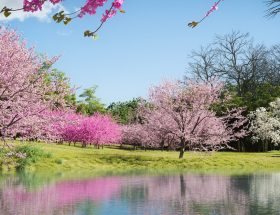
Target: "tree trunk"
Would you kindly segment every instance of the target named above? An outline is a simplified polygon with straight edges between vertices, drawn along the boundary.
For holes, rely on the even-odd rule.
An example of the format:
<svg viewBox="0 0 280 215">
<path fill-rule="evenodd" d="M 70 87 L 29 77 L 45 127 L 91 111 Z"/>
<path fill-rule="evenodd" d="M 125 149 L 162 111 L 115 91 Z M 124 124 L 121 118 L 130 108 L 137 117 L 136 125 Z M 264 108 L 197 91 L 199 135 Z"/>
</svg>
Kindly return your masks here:
<svg viewBox="0 0 280 215">
<path fill-rule="evenodd" d="M 184 147 L 181 147 L 180 150 L 179 159 L 183 158 L 184 154 Z"/>
<path fill-rule="evenodd" d="M 241 148 L 240 141 L 237 141 L 237 151 L 240 152 L 241 152 Z"/>
<path fill-rule="evenodd" d="M 266 140 L 264 144 L 264 152 L 268 152 L 268 141 Z"/>
<path fill-rule="evenodd" d="M 179 159 L 183 158 L 185 150 L 185 139 L 183 138 L 181 138 L 180 146 L 180 150 Z"/>
</svg>

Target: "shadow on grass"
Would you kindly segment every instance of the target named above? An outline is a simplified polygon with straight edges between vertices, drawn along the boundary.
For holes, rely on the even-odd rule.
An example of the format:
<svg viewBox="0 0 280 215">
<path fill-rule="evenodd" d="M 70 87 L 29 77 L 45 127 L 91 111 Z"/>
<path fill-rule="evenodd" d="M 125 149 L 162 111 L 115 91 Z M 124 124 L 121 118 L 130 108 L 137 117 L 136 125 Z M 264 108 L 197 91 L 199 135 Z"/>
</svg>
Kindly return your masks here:
<svg viewBox="0 0 280 215">
<path fill-rule="evenodd" d="M 172 152 L 172 150 L 167 150 L 149 149 L 145 150 L 144 148 L 139 147 L 135 148 L 134 146 L 126 145 L 106 145 L 105 144 L 104 149 L 111 149 L 125 151 L 159 151 Z M 57 145 L 66 146 L 71 146 L 76 148 L 89 149 L 98 149 L 102 150 L 103 149 L 101 145 L 100 148 L 95 147 L 95 145 L 88 145 L 85 147 L 81 147 L 83 146 L 79 143 L 74 144 L 76 145 L 72 144 L 71 145 L 65 144 L 59 144 Z"/>
<path fill-rule="evenodd" d="M 101 159 L 99 160 L 105 161 L 111 163 L 129 163 L 133 164 L 134 163 L 150 161 L 154 161 L 159 160 L 154 158 L 146 156 L 128 155 L 121 155 L 121 156 L 118 154 L 111 154 L 109 155 L 96 155 L 96 158 Z"/>
<path fill-rule="evenodd" d="M 123 150 L 135 151 L 136 150 L 133 146 L 121 145 L 123 146 L 119 145 L 105 145 L 104 148 L 112 149 Z M 86 149 L 98 149 L 94 144 L 90 145 L 88 145 L 85 147 L 81 146 L 83 145 L 79 143 L 73 144 L 72 142 L 70 145 L 68 144 L 58 144 L 56 145 L 65 146 L 70 146 L 72 147 Z M 101 145 L 99 149 L 103 149 Z M 141 149 L 139 148 L 139 150 L 143 150 Z M 137 149 L 138 151 L 138 148 Z"/>
</svg>

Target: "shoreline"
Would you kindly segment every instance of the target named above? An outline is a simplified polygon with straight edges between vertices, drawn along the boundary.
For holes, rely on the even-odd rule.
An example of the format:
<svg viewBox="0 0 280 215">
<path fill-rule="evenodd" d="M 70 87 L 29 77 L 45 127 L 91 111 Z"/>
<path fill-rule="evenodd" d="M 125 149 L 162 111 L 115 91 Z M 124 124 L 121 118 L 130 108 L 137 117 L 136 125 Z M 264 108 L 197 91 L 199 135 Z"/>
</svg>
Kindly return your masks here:
<svg viewBox="0 0 280 215">
<path fill-rule="evenodd" d="M 83 174 L 105 174 L 109 172 L 113 174 L 140 173 L 142 172 L 154 174 L 162 174 L 176 172 L 193 173 L 202 174 L 200 173 L 213 174 L 241 174 L 269 172 L 280 172 L 280 151 L 275 151 L 264 153 L 219 152 L 215 152 L 210 154 L 199 152 L 186 152 L 183 159 L 178 159 L 179 152 L 171 151 L 130 150 L 108 147 L 104 147 L 104 149 L 97 149 L 92 147 L 82 148 L 78 146 L 59 145 L 55 144 L 29 142 L 23 144 L 36 147 L 41 149 L 45 152 L 51 154 L 51 156 L 42 158 L 26 167 L 25 172 L 36 173 L 75 173 L 81 172 Z M 15 143 L 18 145 L 23 143 Z"/>
</svg>

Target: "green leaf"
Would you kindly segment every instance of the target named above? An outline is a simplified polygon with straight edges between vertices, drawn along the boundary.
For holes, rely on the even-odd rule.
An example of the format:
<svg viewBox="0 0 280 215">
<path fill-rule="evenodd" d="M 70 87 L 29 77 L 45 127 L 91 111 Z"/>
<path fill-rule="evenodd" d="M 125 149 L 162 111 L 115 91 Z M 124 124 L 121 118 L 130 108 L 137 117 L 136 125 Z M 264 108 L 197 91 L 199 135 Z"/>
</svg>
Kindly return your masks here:
<svg viewBox="0 0 280 215">
<path fill-rule="evenodd" d="M 89 30 L 86 30 L 84 33 L 84 37 L 89 37 L 91 33 Z"/>
<path fill-rule="evenodd" d="M 63 22 L 64 22 L 65 25 L 69 24 L 72 20 L 71 18 L 67 17 L 66 17 Z"/>
<path fill-rule="evenodd" d="M 189 23 L 188 22 L 188 26 L 192 28 L 196 27 L 199 23 L 200 22 L 193 21 Z"/>
<path fill-rule="evenodd" d="M 54 14 L 52 18 L 54 19 L 52 20 L 56 21 L 58 18 L 58 13 Z"/>
<path fill-rule="evenodd" d="M 53 16 L 53 20 L 57 22 L 58 23 L 59 23 L 65 19 L 64 11 L 61 11 L 57 13 Z M 66 23 L 69 24 L 67 23 L 71 21 L 71 20 Z"/>
<path fill-rule="evenodd" d="M 7 17 L 11 15 L 11 9 L 5 7 L 6 8 L 3 8 L 5 18 L 6 17 Z"/>
</svg>

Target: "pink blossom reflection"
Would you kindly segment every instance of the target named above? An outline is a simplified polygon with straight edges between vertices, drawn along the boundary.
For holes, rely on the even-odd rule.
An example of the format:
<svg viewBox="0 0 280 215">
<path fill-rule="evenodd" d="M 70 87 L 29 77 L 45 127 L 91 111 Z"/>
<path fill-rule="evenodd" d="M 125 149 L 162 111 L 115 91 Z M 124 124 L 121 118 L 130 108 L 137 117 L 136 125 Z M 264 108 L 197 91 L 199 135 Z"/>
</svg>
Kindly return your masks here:
<svg viewBox="0 0 280 215">
<path fill-rule="evenodd" d="M 1 215 L 11 214 L 22 215 L 54 214 L 57 214 L 61 210 L 65 210 L 66 207 L 71 207 L 76 204 L 85 201 L 90 201 L 94 203 L 99 203 L 113 197 L 119 190 L 121 186 L 121 180 L 117 177 L 107 177 L 103 178 L 99 178 L 88 180 L 84 180 L 60 182 L 53 184 L 44 186 L 43 188 L 33 191 L 27 190 L 24 186 L 20 185 L 16 186 L 12 183 L 7 183 L 3 191 L 1 199 L 2 205 L 0 209 Z"/>
</svg>

